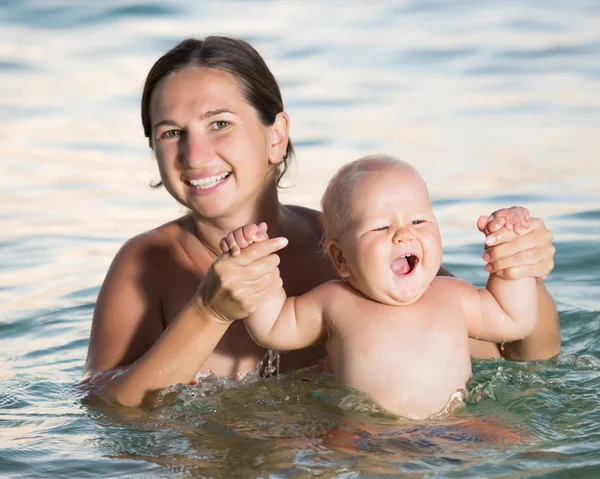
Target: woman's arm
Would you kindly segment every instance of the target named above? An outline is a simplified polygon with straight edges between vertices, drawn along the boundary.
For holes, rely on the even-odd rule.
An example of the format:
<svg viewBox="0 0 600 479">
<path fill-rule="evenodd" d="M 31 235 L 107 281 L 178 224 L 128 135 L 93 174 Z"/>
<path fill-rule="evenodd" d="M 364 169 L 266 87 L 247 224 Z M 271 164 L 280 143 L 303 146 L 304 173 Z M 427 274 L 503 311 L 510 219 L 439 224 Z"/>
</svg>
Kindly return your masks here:
<svg viewBox="0 0 600 479">
<path fill-rule="evenodd" d="M 512 360 L 542 360 L 551 358 L 560 354 L 560 328 L 558 314 L 554 301 L 542 282 L 550 273 L 554 267 L 554 257 L 555 249 L 552 243 L 552 236 L 541 219 L 529 217 L 529 231 L 518 235 L 513 231 L 504 228 L 486 237 L 486 244 L 491 246 L 484 254 L 484 260 L 488 262 L 485 269 L 491 273 L 501 272 L 503 279 L 518 279 L 526 277 L 535 277 L 538 282 L 538 321 L 535 329 L 531 334 L 522 340 L 504 344 L 500 352 L 506 358 Z M 478 222 L 478 227 L 482 232 L 486 222 Z M 494 214 L 503 215 L 503 209 Z"/>
<path fill-rule="evenodd" d="M 549 359 L 556 356 L 560 353 L 560 344 L 561 342 L 559 318 L 555 303 L 552 297 L 545 287 L 543 283 L 537 282 L 538 296 L 538 322 L 533 332 L 528 336 L 522 340 L 505 344 L 502 353 L 505 358 L 515 361 L 529 361 Z"/>
<path fill-rule="evenodd" d="M 190 382 L 217 344 L 233 320 L 245 317 L 262 301 L 272 293 L 271 288 L 279 285 L 278 257 L 271 254 L 284 246 L 276 239 L 254 245 L 237 258 L 222 255 L 211 265 L 197 293 L 164 332 L 158 286 L 142 272 L 148 265 L 149 257 L 142 236 L 125 245 L 115 258 L 102 287 L 96 307 L 84 375 L 90 388 L 98 389 L 105 399 L 128 406 L 139 406 L 150 392 L 163 389 L 173 384 Z"/>
</svg>

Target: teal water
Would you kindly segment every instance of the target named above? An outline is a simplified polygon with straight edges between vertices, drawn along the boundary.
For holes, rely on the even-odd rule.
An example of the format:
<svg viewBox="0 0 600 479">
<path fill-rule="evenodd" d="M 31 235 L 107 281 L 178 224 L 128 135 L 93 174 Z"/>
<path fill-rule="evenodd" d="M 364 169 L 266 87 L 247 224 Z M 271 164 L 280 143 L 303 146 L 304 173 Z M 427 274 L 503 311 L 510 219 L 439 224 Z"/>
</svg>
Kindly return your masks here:
<svg viewBox="0 0 600 479">
<path fill-rule="evenodd" d="M 0 477 L 152 477 L 600 477 L 600 134 L 600 5 L 594 1 L 460 1 L 302 2 L 170 2 L 106 1 L 100 3 L 27 0 L 0 4 L 0 351 Z M 416 425 L 394 421 L 349 392 L 336 389 L 330 377 L 304 373 L 264 380 L 250 378 L 240 386 L 213 379 L 193 388 L 175 387 L 159 398 L 158 408 L 146 412 L 107 409 L 83 395 L 76 385 L 83 368 L 93 308 L 102 278 L 117 249 L 129 237 L 182 214 L 164 191 L 153 191 L 146 185 L 157 176 L 139 121 L 138 101 L 145 74 L 157 56 L 185 36 L 203 36 L 212 33 L 234 34 L 249 40 L 263 53 L 281 84 L 298 154 L 284 201 L 316 207 L 329 175 L 341 164 L 371 151 L 390 151 L 417 165 L 430 185 L 445 244 L 444 264 L 457 275 L 480 285 L 485 279 L 475 218 L 504 205 L 522 204 L 546 220 L 555 237 L 556 267 L 546 283 L 559 305 L 563 353 L 554 360 L 534 363 L 476 362 L 467 407 L 448 420 Z"/>
</svg>

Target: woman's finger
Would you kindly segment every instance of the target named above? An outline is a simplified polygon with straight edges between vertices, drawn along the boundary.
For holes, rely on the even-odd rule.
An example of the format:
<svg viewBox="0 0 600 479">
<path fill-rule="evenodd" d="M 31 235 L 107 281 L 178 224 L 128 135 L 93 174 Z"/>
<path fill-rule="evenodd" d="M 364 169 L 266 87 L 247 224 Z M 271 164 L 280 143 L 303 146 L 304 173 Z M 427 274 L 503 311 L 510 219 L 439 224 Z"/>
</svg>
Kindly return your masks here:
<svg viewBox="0 0 600 479">
<path fill-rule="evenodd" d="M 281 280 L 279 268 L 270 270 L 250 281 L 245 281 L 239 284 L 237 291 L 242 293 L 246 296 L 256 295 L 278 284 Z"/>
<path fill-rule="evenodd" d="M 502 271 L 513 270 L 512 276 L 524 277 L 528 272 L 532 272 L 536 278 L 543 280 L 548 276 L 554 267 L 554 258 L 555 248 L 551 243 L 546 245 L 537 247 L 517 253 L 511 256 L 502 258 L 488 263 L 485 268 L 489 273 L 497 273 Z M 519 268 L 527 268 L 524 274 Z"/>
<path fill-rule="evenodd" d="M 238 274 L 240 278 L 240 281 L 251 282 L 256 280 L 261 276 L 271 271 L 275 271 L 278 267 L 281 261 L 279 255 L 275 254 L 272 254 L 259 259 L 249 264 L 241 266 L 238 266 Z"/>
<path fill-rule="evenodd" d="M 530 264 L 523 264 L 506 268 L 490 272 L 497 274 L 504 279 L 513 280 L 531 277 L 535 277 L 537 280 L 542 281 L 546 279 L 548 275 L 552 270 L 554 266 L 554 260 L 544 259 L 536 263 Z"/>
<path fill-rule="evenodd" d="M 485 269 L 489 272 L 497 272 L 505 269 L 522 265 L 528 265 L 536 263 L 540 261 L 545 257 L 539 250 L 539 248 L 533 248 L 521 251 L 509 256 L 502 257 L 497 259 L 493 259 L 487 263 Z"/>
<path fill-rule="evenodd" d="M 518 253 L 526 250 L 535 249 L 538 245 L 536 238 L 527 234 L 519 236 L 512 232 L 511 233 L 513 238 L 506 242 L 489 247 L 484 253 L 483 258 L 486 262 L 495 262 L 501 259 L 511 257 Z M 510 235 L 507 233 L 502 236 L 502 240 L 506 239 Z"/>
<path fill-rule="evenodd" d="M 279 275 L 269 275 L 269 278 L 263 282 L 259 283 L 254 283 L 255 290 L 246 290 L 239 303 L 241 307 L 245 312 L 246 316 L 255 312 L 258 307 L 273 297 L 273 295 L 277 294 L 283 286 L 283 281 Z"/>
<path fill-rule="evenodd" d="M 537 227 L 532 223 L 527 232 L 521 235 L 517 235 L 513 232 L 507 232 L 500 235 L 499 243 L 487 249 L 484 255 L 484 260 L 489 261 L 495 261 L 499 259 L 509 257 L 519 252 L 534 248 L 545 248 L 540 251 L 544 254 L 548 254 L 553 255 L 552 234 L 545 228 L 541 229 Z M 548 247 L 552 249 L 544 249 Z"/>
<path fill-rule="evenodd" d="M 553 260 L 545 259 L 534 264 L 511 267 L 503 270 L 502 278 L 512 280 L 530 277 L 534 277 L 538 280 L 541 281 L 545 280 L 554 267 L 554 263 Z"/>
<path fill-rule="evenodd" d="M 511 230 L 503 226 L 501 229 L 486 236 L 485 241 L 486 246 L 492 246 L 504 243 L 511 242 L 518 236 L 514 230 Z"/>
<path fill-rule="evenodd" d="M 255 243 L 245 248 L 236 260 L 237 264 L 244 266 L 267 256 L 287 246 L 288 242 L 287 238 L 283 237 L 278 237 Z"/>
</svg>

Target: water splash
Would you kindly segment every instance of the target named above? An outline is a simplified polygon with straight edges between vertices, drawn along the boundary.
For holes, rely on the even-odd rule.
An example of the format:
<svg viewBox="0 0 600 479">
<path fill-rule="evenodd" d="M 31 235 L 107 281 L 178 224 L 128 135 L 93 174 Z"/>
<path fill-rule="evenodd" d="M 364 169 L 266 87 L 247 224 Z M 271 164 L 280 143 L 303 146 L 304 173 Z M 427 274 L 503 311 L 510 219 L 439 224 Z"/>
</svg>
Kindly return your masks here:
<svg viewBox="0 0 600 479">
<path fill-rule="evenodd" d="M 279 376 L 280 372 L 280 351 L 268 349 L 262 361 L 257 364 L 257 368 L 261 377 L 264 378 L 275 376 Z"/>
</svg>

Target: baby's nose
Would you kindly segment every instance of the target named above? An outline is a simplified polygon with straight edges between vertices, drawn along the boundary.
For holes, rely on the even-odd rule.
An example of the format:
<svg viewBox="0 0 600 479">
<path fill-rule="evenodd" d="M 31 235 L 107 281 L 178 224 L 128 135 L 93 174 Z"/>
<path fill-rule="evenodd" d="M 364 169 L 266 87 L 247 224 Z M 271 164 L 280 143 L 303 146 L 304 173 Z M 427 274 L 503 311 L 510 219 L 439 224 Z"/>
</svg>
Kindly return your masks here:
<svg viewBox="0 0 600 479">
<path fill-rule="evenodd" d="M 393 244 L 398 244 L 402 242 L 412 241 L 412 235 L 408 227 L 401 226 L 397 226 L 392 237 Z"/>
</svg>

